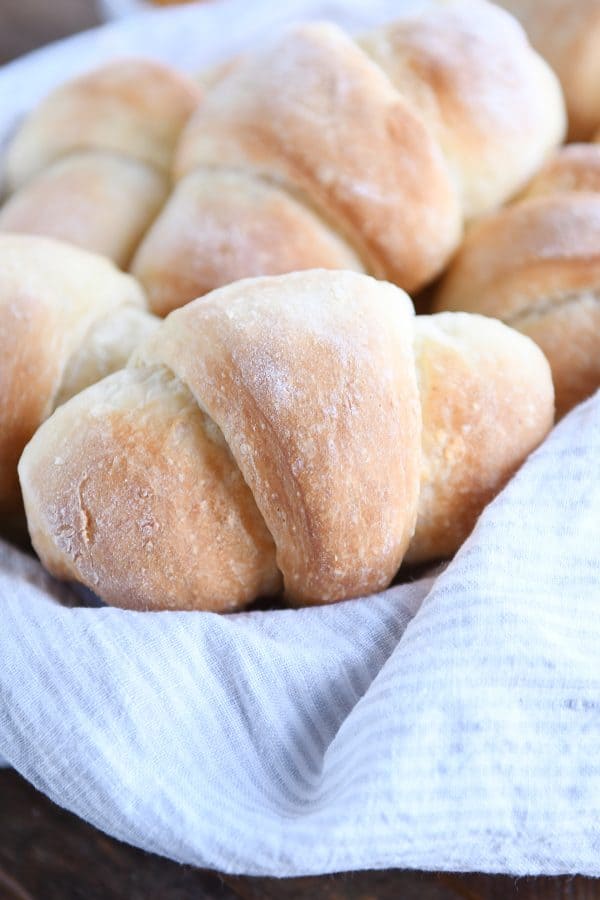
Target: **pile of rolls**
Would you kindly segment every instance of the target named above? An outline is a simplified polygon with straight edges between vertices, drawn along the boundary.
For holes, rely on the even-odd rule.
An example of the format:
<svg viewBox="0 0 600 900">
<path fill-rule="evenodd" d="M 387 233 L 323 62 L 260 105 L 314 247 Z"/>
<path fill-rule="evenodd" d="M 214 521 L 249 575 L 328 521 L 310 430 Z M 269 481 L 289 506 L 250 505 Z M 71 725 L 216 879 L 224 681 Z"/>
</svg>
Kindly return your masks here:
<svg viewBox="0 0 600 900">
<path fill-rule="evenodd" d="M 17 129 L 3 163 L 8 194 L 0 211 L 0 511 L 5 535 L 26 519 L 33 548 L 52 575 L 83 583 L 107 603 L 135 610 L 239 610 L 262 597 L 280 595 L 293 605 L 328 603 L 364 596 L 387 587 L 401 569 L 450 557 L 472 531 L 481 512 L 547 434 L 559 416 L 600 386 L 600 318 L 596 269 L 600 270 L 600 145 L 560 146 L 568 127 L 560 83 L 510 14 L 483 0 L 427 0 L 413 13 L 357 38 L 323 21 L 289 27 L 199 82 L 148 60 L 117 62 L 81 76 L 55 90 Z M 427 287 L 433 314 L 416 316 L 409 295 Z M 579 108 L 567 90 L 569 113 Z"/>
</svg>

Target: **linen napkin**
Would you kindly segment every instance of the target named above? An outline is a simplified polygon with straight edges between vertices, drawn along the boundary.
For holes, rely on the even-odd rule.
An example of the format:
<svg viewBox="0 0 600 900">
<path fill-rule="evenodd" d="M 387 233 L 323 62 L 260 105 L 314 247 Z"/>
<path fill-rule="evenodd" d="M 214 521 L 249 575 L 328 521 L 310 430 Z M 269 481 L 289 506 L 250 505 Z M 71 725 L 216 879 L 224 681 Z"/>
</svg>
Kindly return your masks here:
<svg viewBox="0 0 600 900">
<path fill-rule="evenodd" d="M 444 572 L 367 598 L 327 607 L 218 616 L 210 613 L 136 613 L 110 608 L 69 608 L 75 597 L 43 574 L 35 562 L 4 546 L 0 559 L 0 751 L 22 774 L 53 799 L 113 836 L 176 860 L 230 872 L 283 876 L 383 867 L 540 874 L 575 873 L 600 875 L 600 477 L 600 397 L 599 393 L 564 419 L 481 517 L 473 534 Z"/>
</svg>

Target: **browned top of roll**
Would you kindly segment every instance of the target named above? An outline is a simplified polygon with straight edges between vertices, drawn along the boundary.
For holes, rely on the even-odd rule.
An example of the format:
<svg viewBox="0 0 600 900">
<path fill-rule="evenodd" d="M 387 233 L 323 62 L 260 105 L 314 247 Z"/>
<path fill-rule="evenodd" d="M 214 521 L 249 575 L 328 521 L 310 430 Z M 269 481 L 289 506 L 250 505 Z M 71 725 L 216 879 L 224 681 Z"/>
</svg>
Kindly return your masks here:
<svg viewBox="0 0 600 900">
<path fill-rule="evenodd" d="M 463 310 L 498 317 L 511 324 L 545 305 L 562 302 L 573 292 L 600 285 L 600 195 L 589 193 L 560 194 L 536 197 L 527 202 L 509 207 L 487 218 L 472 228 L 443 281 L 434 306 L 438 310 Z"/>
<path fill-rule="evenodd" d="M 239 609 L 263 593 L 277 592 L 283 579 L 291 601 L 301 604 L 348 599 L 387 586 L 404 557 L 415 563 L 454 552 L 473 526 L 479 512 L 551 427 L 553 395 L 548 363 L 533 342 L 495 320 L 457 313 L 414 319 L 408 297 L 390 285 L 348 272 L 315 271 L 243 281 L 215 292 L 172 314 L 136 352 L 128 367 L 69 400 L 42 425 L 25 450 L 18 465 L 32 540 L 46 567 L 59 576 L 81 580 L 108 602 L 131 609 Z"/>
<path fill-rule="evenodd" d="M 136 355 L 138 365 L 166 365 L 185 383 L 222 432 L 274 540 L 287 594 L 298 603 L 329 602 L 378 590 L 389 583 L 399 565 L 415 526 L 420 450 L 420 413 L 412 352 L 412 304 L 399 289 L 354 273 L 317 270 L 283 276 L 242 281 L 217 291 L 173 313 Z"/>
<path fill-rule="evenodd" d="M 134 250 L 166 198 L 168 191 L 168 178 L 155 169 L 125 156 L 103 151 L 86 151 L 70 154 L 47 166 L 12 195 L 0 210 L 0 230 L 20 233 L 46 235 L 106 256 L 123 268 L 130 260 Z"/>
<path fill-rule="evenodd" d="M 248 488 L 217 427 L 198 407 L 188 388 L 167 369 L 143 368 L 119 371 L 82 392 L 60 407 L 41 427 L 22 455 L 19 468 L 31 539 L 46 568 L 58 577 L 81 581 L 114 606 L 133 609 L 205 609 L 224 611 L 242 607 L 257 596 L 276 592 L 281 586 L 273 542 Z"/>
<path fill-rule="evenodd" d="M 442 148 L 459 188 L 464 215 L 468 220 L 498 206 L 519 189 L 540 165 L 550 149 L 562 140 L 565 128 L 565 117 L 560 87 L 554 73 L 532 49 L 518 22 L 494 5 L 483 0 L 454 0 L 443 4 L 430 2 L 416 12 L 378 29 L 361 39 L 360 44 L 384 69 L 415 114 L 424 121 Z"/>
<path fill-rule="evenodd" d="M 253 178 L 246 173 L 198 169 L 179 181 L 161 214 L 147 233 L 132 262 L 131 271 L 146 290 L 151 309 L 158 315 L 163 316 L 213 289 L 245 277 L 288 272 L 318 267 L 362 271 L 360 261 L 343 240 L 310 209 L 272 183 Z"/>
<path fill-rule="evenodd" d="M 340 29 L 330 24 L 311 24 L 294 27 L 267 47 L 247 57 L 210 91 L 186 128 L 177 154 L 176 171 L 178 178 L 198 167 L 243 169 L 287 186 L 297 197 L 312 206 L 346 237 L 373 273 L 394 280 L 407 289 L 414 289 L 436 275 L 458 240 L 460 225 L 457 197 L 440 150 L 420 119 L 414 114 L 378 66 Z"/>
<path fill-rule="evenodd" d="M 194 81 L 159 63 L 148 60 L 127 60 L 107 65 L 69 81 L 56 89 L 28 116 L 10 145 L 6 162 L 7 187 L 13 190 L 54 160 L 73 151 L 92 148 L 110 150 L 138 159 L 164 171 L 169 170 L 175 144 L 186 121 L 200 99 L 200 88 Z"/>
<path fill-rule="evenodd" d="M 600 192 L 600 146 L 595 144 L 571 144 L 561 148 L 552 155 L 519 197 L 520 201 L 527 200 L 532 197 L 549 194 L 568 191 Z"/>
<path fill-rule="evenodd" d="M 546 354 L 551 366 L 555 385 L 557 414 L 561 416 L 600 386 L 600 194 L 573 191 L 535 197 L 501 211 L 472 229 L 442 283 L 435 302 L 435 309 L 475 311 L 499 318 L 533 338 Z"/>
<path fill-rule="evenodd" d="M 171 315 L 125 369 L 65 402 L 40 428 L 23 453 L 19 469 L 32 540 L 45 565 L 58 576 L 80 579 L 110 603 L 135 609 L 162 608 L 231 609 L 246 605 L 261 593 L 279 590 L 282 570 L 288 594 L 296 603 L 330 602 L 383 588 L 395 574 L 414 528 L 417 509 L 421 430 L 412 343 L 412 307 L 407 297 L 396 288 L 353 273 L 316 271 L 245 281 L 220 290 Z"/>
</svg>

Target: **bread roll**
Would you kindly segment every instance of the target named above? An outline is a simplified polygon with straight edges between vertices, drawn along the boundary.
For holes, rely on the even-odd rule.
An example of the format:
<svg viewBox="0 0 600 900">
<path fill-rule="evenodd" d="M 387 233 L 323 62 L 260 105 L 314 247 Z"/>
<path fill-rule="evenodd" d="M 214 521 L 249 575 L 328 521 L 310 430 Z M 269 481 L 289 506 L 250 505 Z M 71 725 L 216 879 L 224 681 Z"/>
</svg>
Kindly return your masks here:
<svg viewBox="0 0 600 900">
<path fill-rule="evenodd" d="M 34 110 L 17 132 L 9 147 L 5 164 L 7 183 L 10 190 L 15 190 L 57 159 L 82 150 L 105 150 L 140 161 L 164 173 L 169 173 L 174 148 L 182 128 L 200 99 L 200 86 L 169 68 L 151 60 L 127 60 L 109 64 L 71 80 L 55 90 Z"/>
<path fill-rule="evenodd" d="M 283 186 L 314 207 L 357 249 L 374 275 L 389 275 L 409 289 L 433 276 L 459 239 L 460 227 L 457 199 L 438 146 L 377 65 L 340 29 L 330 24 L 305 24 L 290 30 L 261 52 L 248 57 L 209 92 L 184 132 L 176 157 L 175 172 L 179 178 L 198 168 L 215 167 L 240 170 Z"/>
<path fill-rule="evenodd" d="M 69 155 L 49 165 L 14 194 L 0 210 L 0 231 L 44 235 L 69 242 L 83 248 L 106 256 L 122 268 L 127 266 L 136 247 L 166 199 L 168 192 L 168 179 L 156 170 L 135 160 L 105 152 L 93 151 Z"/>
<path fill-rule="evenodd" d="M 550 368 L 544 355 L 532 341 L 494 319 L 463 313 L 442 313 L 434 316 L 418 316 L 415 320 L 415 351 L 423 424 L 421 482 L 416 530 L 405 558 L 406 563 L 418 564 L 437 558 L 449 558 L 470 534 L 483 508 L 502 488 L 530 452 L 538 446 L 552 427 L 554 416 L 554 396 Z"/>
<path fill-rule="evenodd" d="M 158 63 L 142 60 L 129 60 L 111 64 L 74 79 L 57 89 L 27 118 L 10 143 L 5 164 L 5 179 L 12 195 L 0 212 L 0 230 L 58 238 L 109 257 L 121 267 L 127 267 L 138 243 L 168 197 L 172 156 L 180 131 L 200 97 L 200 88 L 195 82 Z"/>
<path fill-rule="evenodd" d="M 522 22 L 534 46 L 550 64 L 559 76 L 565 95 L 569 117 L 569 136 L 571 140 L 589 140 L 600 124 L 600 55 L 598 51 L 600 44 L 600 6 L 596 0 L 499 0 L 500 5 L 506 8 Z"/>
<path fill-rule="evenodd" d="M 559 149 L 539 171 L 519 197 L 520 202 L 533 197 L 562 192 L 579 191 L 600 193 L 600 146 L 592 144 L 570 144 Z"/>
<path fill-rule="evenodd" d="M 219 286 L 267 271 L 275 275 L 316 266 L 333 269 L 362 270 L 360 260 L 347 244 L 312 211 L 277 186 L 255 179 L 242 172 L 226 172 L 198 170 L 183 178 L 176 187 L 152 231 L 152 238 L 145 241 L 136 256 L 130 272 L 146 286 L 150 306 L 157 315 L 162 316 Z M 196 252 L 200 244 L 203 252 Z"/>
<path fill-rule="evenodd" d="M 535 340 L 550 361 L 555 386 L 557 412 L 560 417 L 600 386 L 600 194 L 570 191 L 532 197 L 492 215 L 473 227 L 440 285 L 434 304 L 435 310 L 462 310 L 497 317 Z"/>
<path fill-rule="evenodd" d="M 555 76 L 538 55 L 532 52 L 522 28 L 513 18 L 490 4 L 467 0 L 452 0 L 442 4 L 435 0 L 421 7 L 418 13 L 377 29 L 360 40 L 360 44 L 383 69 L 416 116 L 422 120 L 441 148 L 459 190 L 463 217 L 468 221 L 498 207 L 531 177 L 564 133 L 564 115 Z"/>
<path fill-rule="evenodd" d="M 237 282 L 174 312 L 136 352 L 128 368 L 85 390 L 59 409 L 39 430 L 21 457 L 20 474 L 32 541 L 44 564 L 57 576 L 82 581 L 109 603 L 131 609 L 238 609 L 282 586 L 294 604 L 326 603 L 367 594 L 389 585 L 408 548 L 408 560 L 416 562 L 452 553 L 472 527 L 479 512 L 552 425 L 553 391 L 549 368 L 537 346 L 505 326 L 477 317 L 451 314 L 417 322 L 415 339 L 411 304 L 401 290 L 359 274 L 319 270 Z"/>
<path fill-rule="evenodd" d="M 337 268 L 344 257 L 355 267 L 390 280 L 410 291 L 418 290 L 441 272 L 460 241 L 463 222 L 504 202 L 524 185 L 552 148 L 563 139 L 565 120 L 563 102 L 556 77 L 527 44 L 522 29 L 504 12 L 483 0 L 454 0 L 444 5 L 425 1 L 418 16 L 406 17 L 355 42 L 338 27 L 321 23 L 297 25 L 220 73 L 184 130 L 176 155 L 175 176 L 184 181 L 143 241 L 131 267 L 161 314 L 235 277 L 319 266 Z M 249 228 L 249 203 L 259 198 Z"/>
<path fill-rule="evenodd" d="M 420 452 L 420 417 L 412 345 L 412 307 L 408 298 L 396 288 L 353 273 L 312 271 L 277 277 L 240 281 L 174 312 L 138 352 L 129 370 L 111 377 L 60 408 L 29 445 L 21 460 L 21 478 L 33 542 L 44 562 L 55 574 L 84 581 L 110 603 L 132 608 L 232 608 L 247 604 L 260 592 L 278 589 L 280 569 L 288 598 L 295 603 L 331 602 L 375 591 L 387 585 L 400 564 L 416 522 Z"/>
<path fill-rule="evenodd" d="M 45 566 L 59 578 L 81 581 L 113 605 L 135 609 L 206 608 L 224 612 L 245 605 L 251 598 L 276 592 L 281 586 L 274 545 L 250 491 L 217 426 L 203 413 L 187 386 L 164 367 L 128 368 L 85 390 L 63 406 L 43 425 L 42 441 L 32 440 L 21 461 L 21 475 L 32 541 Z"/>
<path fill-rule="evenodd" d="M 17 463 L 24 446 L 44 419 L 52 412 L 57 403 L 83 387 L 124 365 L 135 344 L 153 328 L 156 320 L 146 312 L 143 293 L 132 277 L 119 272 L 105 259 L 47 238 L 2 234 L 0 238 L 0 512 L 4 515 L 18 513 L 20 502 L 17 474 Z"/>
</svg>

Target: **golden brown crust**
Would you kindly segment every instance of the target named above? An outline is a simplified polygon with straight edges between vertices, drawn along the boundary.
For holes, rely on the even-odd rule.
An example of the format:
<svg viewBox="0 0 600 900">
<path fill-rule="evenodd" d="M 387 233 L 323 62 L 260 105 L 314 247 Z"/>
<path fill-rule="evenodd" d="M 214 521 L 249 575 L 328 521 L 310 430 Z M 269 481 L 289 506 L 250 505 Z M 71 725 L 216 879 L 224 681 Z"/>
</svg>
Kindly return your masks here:
<svg viewBox="0 0 600 900">
<path fill-rule="evenodd" d="M 33 541 L 45 564 L 60 576 L 80 579 L 110 602 L 134 608 L 172 607 L 219 609 L 247 604 L 259 593 L 278 589 L 281 569 L 289 597 L 296 603 L 331 602 L 378 590 L 389 583 L 400 563 L 416 521 L 420 452 L 420 417 L 412 345 L 412 309 L 408 298 L 396 288 L 353 273 L 313 271 L 272 278 L 246 280 L 220 290 L 172 314 L 134 356 L 130 371 L 105 380 L 66 404 L 43 425 L 22 455 L 20 471 Z"/>
<path fill-rule="evenodd" d="M 561 417 L 600 387 L 600 285 L 587 289 L 577 289 L 572 296 L 568 294 L 556 299 L 551 314 L 533 311 L 528 315 L 523 315 L 513 327 L 532 338 L 544 352 L 551 364 L 556 388 L 556 399 L 557 415 Z"/>
<path fill-rule="evenodd" d="M 144 307 L 143 294 L 132 278 L 119 272 L 106 260 L 65 244 L 45 238 L 0 234 L 0 509 L 3 513 L 18 510 L 20 500 L 15 465 L 24 446 L 44 418 L 51 412 L 70 358 L 84 340 L 95 321 L 125 305 Z"/>
<path fill-rule="evenodd" d="M 531 49 L 522 29 L 514 19 L 492 4 L 474 0 L 454 0 L 445 4 L 429 2 L 415 14 L 378 29 L 360 40 L 360 45 L 381 65 L 415 114 L 424 121 L 440 145 L 459 186 L 464 216 L 469 219 L 498 206 L 521 187 L 539 166 L 551 148 L 562 140 L 566 124 L 560 88 L 555 75 Z"/>
<path fill-rule="evenodd" d="M 398 568 L 413 530 L 417 506 L 420 418 L 412 352 L 412 307 L 407 297 L 396 288 L 353 273 L 318 270 L 276 277 L 247 280 L 228 286 L 172 314 L 136 355 L 140 363 L 166 365 L 181 378 L 223 433 L 273 537 L 288 597 L 296 603 L 331 602 L 372 592 L 387 585 Z"/>
<path fill-rule="evenodd" d="M 569 117 L 569 140 L 588 140 L 600 123 L 600 56 L 598 49 L 600 38 L 600 8 L 596 0 L 498 0 L 499 4 L 509 10 L 522 22 L 534 46 L 548 61 L 559 76 L 565 95 Z"/>
<path fill-rule="evenodd" d="M 559 149 L 556 153 L 552 155 L 519 197 L 520 203 L 533 197 L 562 192 L 573 191 L 595 192 L 600 193 L 600 146 L 592 144 L 571 144 Z"/>
<path fill-rule="evenodd" d="M 338 232 L 369 272 L 415 292 L 439 274 L 459 241 L 463 217 L 470 218 L 496 206 L 520 189 L 565 132 L 564 104 L 556 77 L 528 44 L 522 29 L 510 16 L 484 0 L 450 0 L 443 4 L 426 0 L 415 13 L 354 42 L 334 26 L 316 23 L 293 27 L 261 51 L 248 53 L 220 74 L 183 133 L 174 168 L 179 179 L 201 168 L 209 180 L 218 171 L 262 182 L 253 189 L 265 191 L 265 180 L 286 192 Z M 321 243 L 306 239 L 298 261 L 275 240 L 250 256 L 245 245 L 232 239 L 241 210 L 229 195 L 220 209 L 213 241 L 203 228 L 189 244 L 190 269 L 202 272 L 203 290 L 216 287 L 233 277 L 282 272 L 289 266 L 324 265 Z M 282 240 L 290 220 L 270 203 L 258 208 L 251 227 L 257 238 L 279 232 Z M 165 306 L 171 309 L 180 285 L 170 291 L 165 266 L 156 274 L 159 291 L 172 294 Z M 173 232 L 161 221 L 160 241 L 174 246 L 180 221 L 173 216 Z M 197 278 L 191 276 L 179 303 L 187 299 Z M 153 293 L 151 251 L 146 286 Z M 154 256 L 161 257 L 158 238 L 150 243 Z M 209 207 L 207 221 L 213 222 L 215 212 Z M 287 247 L 296 247 L 295 230 Z"/>
<path fill-rule="evenodd" d="M 424 0 L 419 12 L 356 42 L 333 25 L 314 23 L 293 27 L 266 47 L 223 63 L 206 76 L 210 89 L 181 139 L 176 167 L 179 178 L 187 175 L 145 243 L 134 265 L 160 314 L 237 278 L 315 267 L 363 269 L 415 292 L 439 274 L 459 243 L 463 221 L 502 202 L 521 186 L 563 132 L 563 107 L 555 78 L 528 45 L 515 21 L 484 0 Z M 198 101 L 200 87 L 154 62 L 128 61 L 110 65 L 68 83 L 48 97 L 17 134 L 9 153 L 7 171 L 13 187 L 46 169 L 5 211 L 5 227 L 68 238 L 125 264 L 159 201 L 160 190 L 148 190 L 133 160 L 166 172 L 179 130 Z M 129 156 L 129 172 L 84 171 L 83 164 L 63 160 L 85 149 Z M 66 216 L 63 192 L 73 198 Z"/>
<path fill-rule="evenodd" d="M 7 187 L 14 190 L 59 157 L 84 149 L 107 150 L 137 159 L 168 173 L 175 144 L 186 121 L 200 99 L 201 91 L 196 83 L 166 66 L 150 60 L 126 60 L 110 64 L 71 80 L 51 93 L 26 120 L 11 143 L 6 160 Z"/>
<path fill-rule="evenodd" d="M 44 235 L 69 242 L 83 248 L 106 256 L 123 268 L 127 265 L 135 249 L 166 199 L 168 191 L 167 178 L 155 170 L 133 159 L 105 152 L 88 151 L 83 153 L 74 153 L 51 164 L 13 194 L 0 211 L 0 231 Z"/>
<path fill-rule="evenodd" d="M 554 417 L 554 394 L 550 369 L 545 357 L 534 343 L 496 320 L 466 313 L 444 313 L 434 316 L 420 316 L 415 319 L 415 350 L 423 423 L 421 484 L 417 527 L 404 561 L 416 564 L 437 558 L 450 558 L 471 532 L 482 510 L 504 485 L 527 456 L 544 438 L 552 426 Z"/>
<path fill-rule="evenodd" d="M 557 411 L 560 416 L 600 385 L 600 194 L 570 192 L 532 198 L 489 217 L 471 230 L 442 283 L 434 304 L 436 310 L 463 310 L 497 317 L 532 337 L 545 351 L 551 365 L 555 386 Z"/>
<path fill-rule="evenodd" d="M 457 197 L 438 146 L 380 69 L 336 26 L 323 24 L 298 25 L 262 51 L 248 56 L 211 90 L 186 127 L 177 155 L 176 170 L 178 178 L 201 166 L 240 170 L 274 180 L 313 206 L 348 239 L 372 273 L 392 279 L 410 291 L 437 274 L 458 242 L 460 225 Z"/>
<path fill-rule="evenodd" d="M 46 335 L 53 330 L 54 316 L 51 309 L 40 310 L 29 292 L 13 287 L 10 292 L 14 303 L 0 311 L 0 478 L 0 513 L 4 515 L 19 511 L 20 495 L 17 477 L 17 463 L 23 447 L 49 412 L 49 395 L 55 391 L 59 380 L 57 355 L 53 353 L 39 354 L 39 348 L 47 346 Z M 7 296 L 5 286 L 0 284 L 0 295 L 3 300 Z"/>
<path fill-rule="evenodd" d="M 279 188 L 242 173 L 200 169 L 179 181 L 165 208 L 144 239 L 132 263 L 131 270 L 145 288 L 151 309 L 161 317 L 215 288 L 248 276 L 264 274 L 279 274 L 316 267 L 362 271 L 360 261 L 348 246 L 312 212 Z"/>
<path fill-rule="evenodd" d="M 312 271 L 277 277 L 246 280 L 217 291 L 172 314 L 134 354 L 128 371 L 109 377 L 64 405 L 41 427 L 24 452 L 19 467 L 33 543 L 46 566 L 59 577 L 80 579 L 110 603 L 134 609 L 240 609 L 260 594 L 278 591 L 282 581 L 293 604 L 327 603 L 375 591 L 389 584 L 408 548 L 407 560 L 414 563 L 452 554 L 472 528 L 479 513 L 552 426 L 553 390 L 548 362 L 534 343 L 494 320 L 463 314 L 445 314 L 414 321 L 408 298 L 396 288 L 353 273 Z"/>
<path fill-rule="evenodd" d="M 32 542 L 47 568 L 58 577 L 79 580 L 98 591 L 106 602 L 129 609 L 209 609 L 221 612 L 239 608 L 258 595 L 276 592 L 280 586 L 274 545 L 246 485 L 216 426 L 200 411 L 188 389 L 164 368 L 122 370 L 73 398 L 45 423 L 22 456 L 20 473 Z"/>
</svg>

